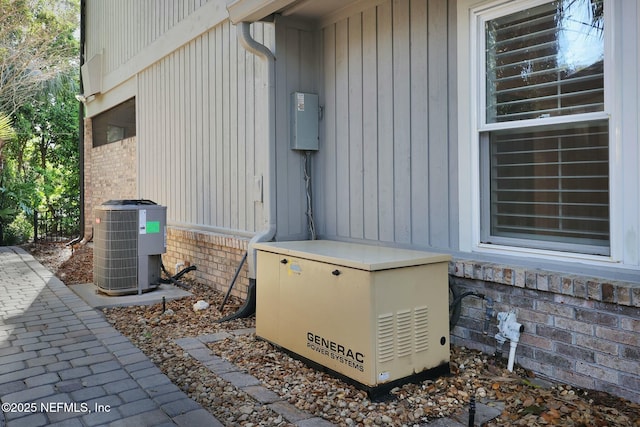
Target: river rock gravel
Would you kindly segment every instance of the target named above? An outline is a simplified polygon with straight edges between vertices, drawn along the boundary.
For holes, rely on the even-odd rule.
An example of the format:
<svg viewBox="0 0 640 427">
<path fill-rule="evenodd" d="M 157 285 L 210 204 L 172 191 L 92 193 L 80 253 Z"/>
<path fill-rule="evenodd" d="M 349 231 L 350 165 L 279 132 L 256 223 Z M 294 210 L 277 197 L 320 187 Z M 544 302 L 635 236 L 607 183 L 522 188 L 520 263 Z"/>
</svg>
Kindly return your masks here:
<svg viewBox="0 0 640 427">
<path fill-rule="evenodd" d="M 407 384 L 392 391 L 388 400 L 372 402 L 365 393 L 335 378 L 312 369 L 266 342 L 259 339 L 251 332 L 255 325 L 255 317 L 223 323 L 215 322 L 222 317 L 236 311 L 242 302 L 232 296 L 223 313 L 218 310 L 223 294 L 203 284 L 191 283 L 192 297 L 167 302 L 164 313 L 162 305 L 121 307 L 102 310 L 106 319 L 146 354 L 173 382 L 227 426 L 292 426 L 284 418 L 214 374 L 175 343 L 175 339 L 227 332 L 231 333 L 227 339 L 207 344 L 212 353 L 229 361 L 260 380 L 264 386 L 301 410 L 341 426 L 364 425 L 419 426 L 441 417 L 458 416 L 467 409 L 472 395 L 480 402 L 504 408 L 501 414 L 486 426 L 537 425 L 584 426 L 623 426 L 640 427 L 640 405 L 600 392 L 577 389 L 567 385 L 538 381 L 532 373 L 517 366 L 513 373 L 505 369 L 506 361 L 471 349 L 451 347 L 451 375 L 415 384 Z M 42 262 L 68 284 L 77 283 L 75 275 L 86 281 L 91 251 L 83 249 L 63 262 Z M 206 310 L 193 311 L 193 305 L 201 300 L 210 304 Z M 49 251 L 32 251 L 37 258 L 42 260 Z M 232 334 L 240 329 L 243 333 Z"/>
</svg>

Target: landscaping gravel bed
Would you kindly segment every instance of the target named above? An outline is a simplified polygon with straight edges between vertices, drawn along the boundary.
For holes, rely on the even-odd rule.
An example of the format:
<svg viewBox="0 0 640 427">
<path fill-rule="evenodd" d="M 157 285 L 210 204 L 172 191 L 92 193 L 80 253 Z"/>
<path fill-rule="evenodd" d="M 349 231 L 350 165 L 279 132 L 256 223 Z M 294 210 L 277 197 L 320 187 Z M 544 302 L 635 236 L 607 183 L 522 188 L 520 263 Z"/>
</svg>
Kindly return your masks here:
<svg viewBox="0 0 640 427">
<path fill-rule="evenodd" d="M 335 378 L 312 369 L 250 333 L 232 335 L 228 338 L 208 345 L 212 353 L 226 359 L 260 380 L 264 386 L 301 410 L 339 425 L 381 425 L 406 426 L 423 425 L 436 418 L 459 414 L 467 409 L 472 395 L 478 401 L 505 407 L 500 416 L 486 425 L 491 426 L 525 425 L 600 426 L 640 426 L 640 405 L 601 392 L 581 390 L 566 385 L 538 382 L 532 373 L 517 366 L 512 374 L 505 369 L 505 360 L 468 349 L 455 347 L 451 349 L 451 375 L 417 384 L 408 384 L 392 390 L 391 399 L 373 403 L 365 393 Z M 232 297 L 223 314 L 217 310 L 224 294 L 204 285 L 192 283 L 192 297 L 167 302 L 165 313 L 160 305 L 103 309 L 104 315 L 113 326 L 127 336 L 138 347 L 179 387 L 228 426 L 287 426 L 291 425 L 279 415 L 214 374 L 175 343 L 176 339 L 254 328 L 255 318 L 250 318 L 221 323 L 215 321 L 239 308 L 240 301 Z M 44 263 L 68 284 L 77 283 L 74 278 L 77 274 L 86 280 L 89 255 L 86 249 L 79 251 L 77 265 L 73 256 L 61 264 Z M 200 299 L 211 304 L 206 310 L 194 311 L 193 306 Z"/>
</svg>

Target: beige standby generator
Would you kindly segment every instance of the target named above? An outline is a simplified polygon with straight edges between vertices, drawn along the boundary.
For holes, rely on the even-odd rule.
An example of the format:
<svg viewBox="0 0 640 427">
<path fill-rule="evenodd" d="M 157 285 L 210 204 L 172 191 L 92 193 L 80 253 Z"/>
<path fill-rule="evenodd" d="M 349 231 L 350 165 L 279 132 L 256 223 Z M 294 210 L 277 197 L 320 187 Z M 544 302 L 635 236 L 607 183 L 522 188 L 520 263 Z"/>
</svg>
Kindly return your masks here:
<svg viewBox="0 0 640 427">
<path fill-rule="evenodd" d="M 257 252 L 256 321 L 256 335 L 290 352 L 311 364 L 331 372 L 366 390 L 373 396 L 383 393 L 399 384 L 449 373 L 449 326 L 448 267 L 449 255 L 323 240 L 256 243 Z"/>
</svg>

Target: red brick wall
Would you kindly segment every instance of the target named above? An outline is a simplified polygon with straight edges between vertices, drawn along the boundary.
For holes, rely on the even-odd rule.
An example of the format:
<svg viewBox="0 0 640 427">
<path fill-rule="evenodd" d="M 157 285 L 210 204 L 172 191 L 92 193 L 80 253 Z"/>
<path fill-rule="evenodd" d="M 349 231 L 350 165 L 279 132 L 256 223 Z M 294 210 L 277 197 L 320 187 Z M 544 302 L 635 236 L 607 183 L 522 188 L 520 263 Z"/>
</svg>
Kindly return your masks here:
<svg viewBox="0 0 640 427">
<path fill-rule="evenodd" d="M 92 143 L 92 134 L 91 119 L 85 119 L 85 228 L 85 236 L 90 236 L 92 233 L 91 229 L 94 219 L 93 209 L 107 200 L 120 199 L 137 199 L 137 175 L 136 138 L 134 137 L 93 148 Z"/>
<path fill-rule="evenodd" d="M 513 268 L 492 264 L 457 261 L 450 265 L 451 284 L 459 296 L 466 291 L 481 293 L 494 299 L 496 311 L 516 310 L 518 320 L 524 327 L 516 353 L 516 363 L 542 376 L 584 388 L 602 390 L 640 403 L 640 284 L 627 282 L 606 281 L 593 278 Z M 482 334 L 485 305 L 482 300 L 474 297 L 465 297 L 462 303 L 462 315 L 452 331 L 452 342 L 491 353 L 495 351 L 497 330 L 495 318 L 487 335 Z M 508 356 L 509 342 L 503 346 L 503 356 Z"/>
<path fill-rule="evenodd" d="M 175 274 L 175 267 L 177 263 L 196 265 L 197 271 L 189 273 L 189 277 L 195 277 L 199 282 L 208 284 L 221 291 L 226 292 L 247 248 L 249 241 L 246 239 L 197 230 L 192 230 L 172 227 L 168 227 L 167 234 L 167 252 L 163 256 L 163 262 L 166 268 L 171 274 Z M 233 295 L 246 298 L 249 283 L 247 262 L 245 262 L 234 286 Z"/>
</svg>

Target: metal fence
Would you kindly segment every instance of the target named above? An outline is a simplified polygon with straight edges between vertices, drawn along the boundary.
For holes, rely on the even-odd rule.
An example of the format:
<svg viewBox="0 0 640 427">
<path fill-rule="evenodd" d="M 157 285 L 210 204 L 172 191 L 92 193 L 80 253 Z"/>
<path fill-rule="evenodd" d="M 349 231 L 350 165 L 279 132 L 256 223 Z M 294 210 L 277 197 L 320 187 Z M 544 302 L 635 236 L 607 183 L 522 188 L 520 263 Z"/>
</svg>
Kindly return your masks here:
<svg viewBox="0 0 640 427">
<path fill-rule="evenodd" d="M 54 211 L 40 212 L 34 211 L 34 242 L 53 242 L 69 240 L 70 238 L 77 237 L 79 232 L 79 212 Z"/>
</svg>

